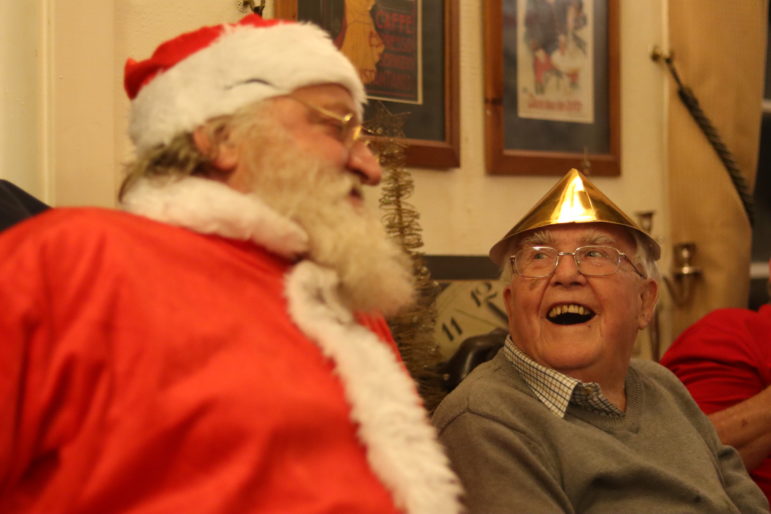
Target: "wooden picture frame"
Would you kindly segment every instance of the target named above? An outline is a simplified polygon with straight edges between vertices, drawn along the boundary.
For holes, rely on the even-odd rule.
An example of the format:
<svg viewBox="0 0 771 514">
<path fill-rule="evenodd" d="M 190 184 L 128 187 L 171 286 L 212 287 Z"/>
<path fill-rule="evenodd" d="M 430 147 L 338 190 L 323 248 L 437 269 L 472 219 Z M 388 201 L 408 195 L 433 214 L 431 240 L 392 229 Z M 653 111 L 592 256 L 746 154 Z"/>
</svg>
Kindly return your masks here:
<svg viewBox="0 0 771 514">
<path fill-rule="evenodd" d="M 403 62 L 412 60 L 419 64 L 414 68 L 417 82 L 418 99 L 398 100 L 381 100 L 392 113 L 408 113 L 405 123 L 406 165 L 414 167 L 437 168 L 451 168 L 460 166 L 458 44 L 458 0 L 437 1 L 433 0 L 373 0 L 369 16 L 378 29 L 384 31 L 384 52 L 392 51 L 391 63 Z M 282 0 L 275 3 L 276 18 L 306 20 L 315 22 L 327 30 L 340 47 L 342 36 L 340 29 L 344 24 L 346 0 Z M 417 28 L 417 48 L 397 48 L 400 29 L 407 33 Z M 419 14 L 414 24 L 410 25 L 412 18 L 406 15 L 397 19 L 398 9 L 407 6 Z M 377 73 L 385 76 L 384 67 L 390 64 L 377 62 Z M 397 22 L 390 22 L 386 15 L 392 11 Z"/>
<path fill-rule="evenodd" d="M 592 175 L 611 176 L 620 175 L 620 109 L 618 28 L 619 24 L 619 1 L 612 0 L 484 0 L 485 66 L 485 124 L 486 166 L 489 174 L 561 175 L 571 168 L 588 169 Z"/>
</svg>

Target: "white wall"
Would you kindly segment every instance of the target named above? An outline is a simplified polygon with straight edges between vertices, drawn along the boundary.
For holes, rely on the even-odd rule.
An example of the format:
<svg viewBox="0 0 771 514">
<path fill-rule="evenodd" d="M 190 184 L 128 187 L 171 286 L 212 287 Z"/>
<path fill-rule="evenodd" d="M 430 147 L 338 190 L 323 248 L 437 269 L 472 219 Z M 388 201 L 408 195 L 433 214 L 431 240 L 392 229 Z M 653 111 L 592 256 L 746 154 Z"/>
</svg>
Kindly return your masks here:
<svg viewBox="0 0 771 514">
<path fill-rule="evenodd" d="M 48 143 L 50 147 L 51 203 L 58 206 L 87 205 L 112 206 L 117 177 L 118 160 L 115 150 L 114 120 L 116 113 L 115 92 L 120 82 L 120 65 L 115 61 L 114 18 L 114 2 L 95 0 L 47 0 L 50 19 L 47 27 L 49 57 L 46 62 L 46 93 L 51 105 L 47 117 Z"/>
<path fill-rule="evenodd" d="M 45 109 L 44 94 L 43 66 L 45 55 L 44 6 L 42 0 L 9 1 L 0 1 L 0 177 L 11 181 L 27 190 L 34 191 L 41 196 L 47 196 L 42 147 Z"/>
</svg>

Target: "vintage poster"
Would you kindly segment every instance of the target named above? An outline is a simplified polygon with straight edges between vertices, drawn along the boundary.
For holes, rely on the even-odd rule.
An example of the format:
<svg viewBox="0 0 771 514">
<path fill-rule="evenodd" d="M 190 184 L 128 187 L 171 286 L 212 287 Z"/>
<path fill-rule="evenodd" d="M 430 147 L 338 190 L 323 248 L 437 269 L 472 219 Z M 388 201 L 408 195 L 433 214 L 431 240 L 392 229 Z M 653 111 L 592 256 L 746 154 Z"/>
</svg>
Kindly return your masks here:
<svg viewBox="0 0 771 514">
<path fill-rule="evenodd" d="M 344 0 L 344 14 L 339 32 L 335 36 L 335 42 L 355 65 L 366 88 L 368 98 L 397 102 L 422 104 L 422 59 L 421 0 Z"/>
<path fill-rule="evenodd" d="M 518 116 L 522 118 L 583 123 L 594 123 L 594 46 L 593 33 L 594 17 L 593 0 L 517 0 L 517 94 Z"/>
<path fill-rule="evenodd" d="M 406 158 L 409 165 L 419 167 L 446 168 L 459 166 L 458 103 L 458 0 L 282 0 L 274 2 L 275 17 L 314 22 L 327 31 L 335 43 L 350 59 L 358 71 L 371 101 L 364 113 L 364 119 L 372 119 L 374 107 L 381 102 L 391 112 L 404 120 L 404 133 L 407 140 Z"/>
</svg>

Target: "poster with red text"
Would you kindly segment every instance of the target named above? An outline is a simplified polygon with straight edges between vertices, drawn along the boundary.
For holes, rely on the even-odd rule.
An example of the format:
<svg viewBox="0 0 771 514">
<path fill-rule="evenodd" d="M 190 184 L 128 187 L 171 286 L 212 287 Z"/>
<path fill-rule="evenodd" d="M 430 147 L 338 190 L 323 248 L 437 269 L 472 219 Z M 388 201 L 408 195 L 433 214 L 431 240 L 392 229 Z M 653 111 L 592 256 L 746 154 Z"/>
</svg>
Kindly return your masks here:
<svg viewBox="0 0 771 514">
<path fill-rule="evenodd" d="M 368 98 L 396 102 L 422 104 L 422 71 L 421 0 L 345 0 L 343 26 L 335 39 L 342 52 L 354 63 L 366 88 Z"/>
</svg>

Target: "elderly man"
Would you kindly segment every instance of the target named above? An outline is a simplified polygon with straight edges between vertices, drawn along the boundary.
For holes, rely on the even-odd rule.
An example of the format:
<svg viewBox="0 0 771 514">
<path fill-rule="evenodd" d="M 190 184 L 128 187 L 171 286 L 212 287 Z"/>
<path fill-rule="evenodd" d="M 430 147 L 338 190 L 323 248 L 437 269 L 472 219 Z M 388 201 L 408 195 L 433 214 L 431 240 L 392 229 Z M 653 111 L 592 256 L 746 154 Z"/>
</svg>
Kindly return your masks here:
<svg viewBox="0 0 771 514">
<path fill-rule="evenodd" d="M 708 414 L 723 442 L 737 448 L 751 476 L 763 491 L 767 498 L 771 500 L 771 305 L 760 306 L 758 311 L 736 308 L 719 309 L 709 313 L 679 335 L 662 358 L 661 363 L 672 371 L 681 379 L 704 412 Z M 768 285 L 771 293 L 771 278 Z"/>
<path fill-rule="evenodd" d="M 252 14 L 236 24 L 203 28 L 163 43 L 148 60 L 126 64 L 125 86 L 131 99 L 131 133 L 138 153 L 120 193 L 125 212 L 94 209 L 54 209 L 3 234 L 0 241 L 0 512 L 270 512 L 441 513 L 458 511 L 459 487 L 378 311 L 392 313 L 411 298 L 411 280 L 402 255 L 386 238 L 377 218 L 364 212 L 361 186 L 377 184 L 382 170 L 360 137 L 363 88 L 355 70 L 319 27 L 266 21 Z"/>
<path fill-rule="evenodd" d="M 659 364 L 631 359 L 636 334 L 649 323 L 657 298 L 655 260 L 659 254 L 658 245 L 580 173 L 572 169 L 490 252 L 492 260 L 502 267 L 507 285 L 503 293 L 509 318 L 509 336 L 502 350 L 489 362 L 478 367 L 439 406 L 433 418 L 467 491 L 470 510 L 477 513 L 630 512 L 767 512 L 767 501 L 747 475 L 736 451 L 721 444 L 712 426 L 677 379 Z"/>
</svg>

